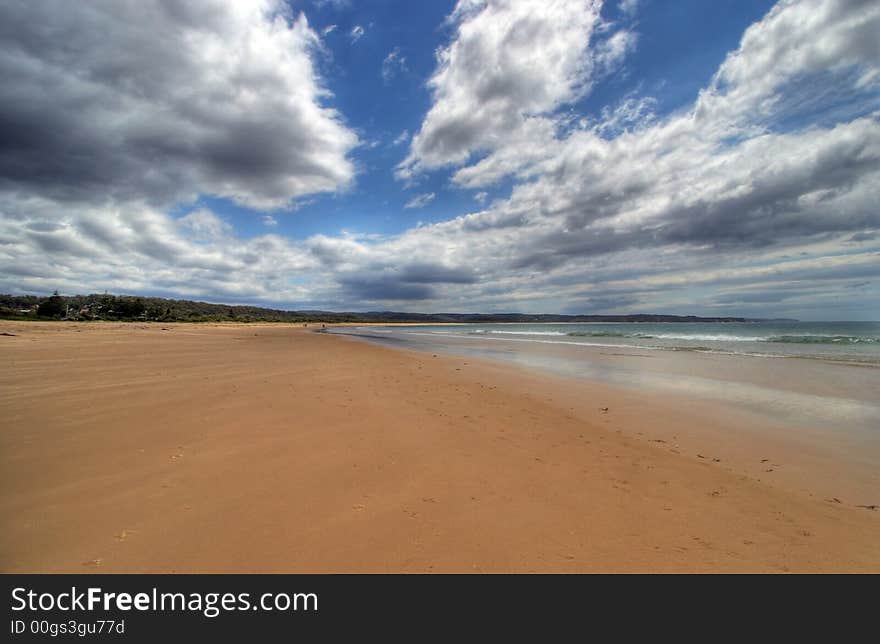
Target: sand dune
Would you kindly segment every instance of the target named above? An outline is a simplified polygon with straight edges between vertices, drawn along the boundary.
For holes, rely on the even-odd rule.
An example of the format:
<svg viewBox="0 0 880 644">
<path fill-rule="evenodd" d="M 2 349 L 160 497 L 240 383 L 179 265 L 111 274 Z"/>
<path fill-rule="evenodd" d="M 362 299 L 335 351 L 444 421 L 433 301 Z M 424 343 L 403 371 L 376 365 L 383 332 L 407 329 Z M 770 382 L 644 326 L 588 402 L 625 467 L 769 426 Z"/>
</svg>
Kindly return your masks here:
<svg viewBox="0 0 880 644">
<path fill-rule="evenodd" d="M 722 451 L 697 454 L 676 446 L 677 430 L 700 415 L 653 413 L 649 396 L 634 414 L 625 396 L 612 388 L 518 372 L 470 360 L 397 351 L 287 325 L 204 325 L 33 323 L 0 322 L 0 403 L 0 522 L 0 570 L 7 572 L 535 572 L 880 571 L 880 514 L 844 498 L 825 497 L 762 478 L 758 453 L 754 472 L 728 464 Z"/>
</svg>

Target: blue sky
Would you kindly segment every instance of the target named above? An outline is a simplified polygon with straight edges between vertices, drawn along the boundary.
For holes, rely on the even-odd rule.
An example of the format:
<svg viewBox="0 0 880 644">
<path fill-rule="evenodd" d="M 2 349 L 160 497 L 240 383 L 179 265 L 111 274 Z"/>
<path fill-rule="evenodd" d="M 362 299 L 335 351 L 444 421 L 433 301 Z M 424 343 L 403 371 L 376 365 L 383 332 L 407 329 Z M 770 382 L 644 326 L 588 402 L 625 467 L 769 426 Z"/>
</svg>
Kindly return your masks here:
<svg viewBox="0 0 880 644">
<path fill-rule="evenodd" d="M 112 291 L 293 308 L 598 313 L 644 312 L 769 317 L 880 319 L 880 45 L 880 5 L 856 0 L 704 1 L 617 0 L 467 0 L 420 2 L 324 0 L 147 0 L 137 4 L 36 0 L 0 8 L 0 141 L 0 291 L 23 293 Z"/>
<path fill-rule="evenodd" d="M 482 190 L 463 191 L 449 184 L 449 172 L 436 172 L 423 177 L 412 187 L 394 179 L 394 168 L 405 157 L 406 145 L 395 142 L 400 136 L 415 133 L 432 101 L 426 83 L 436 66 L 434 51 L 449 40 L 451 28 L 444 23 L 455 7 L 455 1 L 412 2 L 388 0 L 361 2 L 289 2 L 293 11 L 303 11 L 315 31 L 333 30 L 322 37 L 326 52 L 317 59 L 326 86 L 334 95 L 331 103 L 345 115 L 346 121 L 365 141 L 352 155 L 359 167 L 358 183 L 351 191 L 307 197 L 293 213 L 274 215 L 276 233 L 303 239 L 318 233 L 333 235 L 349 232 L 390 234 L 402 232 L 420 222 L 436 222 L 475 210 L 473 195 Z M 642 35 L 623 73 L 598 86 L 596 90 L 571 106 L 577 113 L 598 118 L 603 107 L 631 92 L 648 91 L 657 101 L 656 112 L 661 116 L 691 103 L 712 76 L 728 52 L 735 49 L 744 29 L 767 12 L 774 2 L 748 2 L 725 0 L 709 3 L 696 0 L 673 2 L 643 2 L 637 17 L 625 16 L 615 2 L 602 6 L 602 15 L 609 20 L 635 25 Z M 228 199 L 207 198 L 202 202 L 233 224 L 240 235 L 248 238 L 265 233 L 259 210 L 244 208 Z M 436 198 L 425 208 L 405 209 L 406 203 L 416 195 L 434 192 Z M 396 50 L 406 60 L 403 68 L 395 64 L 390 75 L 383 76 L 383 61 Z M 510 195 L 510 181 L 486 190 L 489 200 Z M 365 31 L 357 40 L 350 33 L 358 25 Z"/>
</svg>

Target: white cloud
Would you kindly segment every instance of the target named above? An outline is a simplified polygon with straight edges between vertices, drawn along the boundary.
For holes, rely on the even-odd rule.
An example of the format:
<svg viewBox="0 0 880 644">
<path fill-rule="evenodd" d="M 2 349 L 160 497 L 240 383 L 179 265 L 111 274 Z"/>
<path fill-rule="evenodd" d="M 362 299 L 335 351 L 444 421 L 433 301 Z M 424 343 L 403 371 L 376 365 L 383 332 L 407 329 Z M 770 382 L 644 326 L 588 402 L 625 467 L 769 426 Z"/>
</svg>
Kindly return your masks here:
<svg viewBox="0 0 880 644">
<path fill-rule="evenodd" d="M 313 0 L 315 6 L 321 8 L 328 5 L 337 11 L 348 8 L 350 5 L 350 0 Z"/>
<path fill-rule="evenodd" d="M 205 208 L 201 208 L 191 212 L 177 220 L 178 225 L 187 230 L 193 240 L 208 242 L 216 242 L 230 237 L 233 231 L 232 226 L 220 218 L 211 211 Z"/>
<path fill-rule="evenodd" d="M 623 29 L 614 33 L 608 38 L 598 43 L 595 49 L 594 57 L 595 71 L 596 75 L 612 73 L 620 66 L 626 56 L 636 48 L 637 36 L 635 32 Z"/>
<path fill-rule="evenodd" d="M 653 97 L 637 97 L 634 93 L 626 96 L 617 104 L 613 107 L 605 106 L 601 111 L 601 117 L 596 123 L 584 122 L 585 127 L 589 127 L 602 136 L 608 138 L 619 135 L 625 132 L 644 128 L 656 121 L 655 109 L 657 102 Z"/>
<path fill-rule="evenodd" d="M 829 82 L 835 75 L 840 79 L 848 70 L 858 74 L 857 87 L 864 92 L 877 89 L 880 78 L 877 71 L 880 54 L 880 4 L 847 0 L 806 0 L 795 2 L 783 0 L 773 7 L 765 18 L 747 29 L 737 50 L 729 54 L 706 89 L 701 92 L 693 114 L 705 126 L 723 130 L 736 130 L 741 128 L 762 129 L 770 119 L 778 119 L 809 107 L 809 95 L 815 101 L 826 101 L 841 88 Z M 875 95 L 872 104 L 877 106 Z"/>
<path fill-rule="evenodd" d="M 386 84 L 390 82 L 397 73 L 407 71 L 406 57 L 402 55 L 399 47 L 395 47 L 383 60 L 381 72 L 383 80 Z"/>
<path fill-rule="evenodd" d="M 467 162 L 476 151 L 501 151 L 502 159 L 487 163 L 495 174 L 501 165 L 512 172 L 516 155 L 502 151 L 512 140 L 519 149 L 527 137 L 539 132 L 542 137 L 554 124 L 547 119 L 559 108 L 576 100 L 589 91 L 595 75 L 607 73 L 632 46 L 635 37 L 627 32 L 617 32 L 602 41 L 597 34 L 605 28 L 600 16 L 601 2 L 589 0 L 562 0 L 552 3 L 535 0 L 512 2 L 501 0 L 461 0 L 449 18 L 456 29 L 452 41 L 437 53 L 438 65 L 428 84 L 433 96 L 433 103 L 411 145 L 409 156 L 399 165 L 398 176 L 405 179 L 418 172 Z"/>
<path fill-rule="evenodd" d="M 765 281 L 769 287 L 793 276 L 818 283 L 831 279 L 862 278 L 880 256 L 880 217 L 874 205 L 880 198 L 880 111 L 861 117 L 864 104 L 873 95 L 863 79 L 876 77 L 880 57 L 872 56 L 875 41 L 858 36 L 875 30 L 878 8 L 851 4 L 783 3 L 748 31 L 739 50 L 732 53 L 690 111 L 657 119 L 652 98 L 631 95 L 603 113 L 602 119 L 559 135 L 552 117 L 527 117 L 484 159 L 456 170 L 452 180 L 465 187 L 483 186 L 511 173 L 519 178 L 509 199 L 494 202 L 488 209 L 438 224 L 421 226 L 395 239 L 364 248 L 374 262 L 387 254 L 441 257 L 449 264 L 471 266 L 486 282 L 447 289 L 439 283 L 433 296 L 448 305 L 477 299 L 489 307 L 495 299 L 506 307 L 518 302 L 545 309 L 567 303 L 575 283 L 585 295 L 637 310 L 686 297 L 689 285 Z M 835 120 L 821 126 L 812 121 L 815 103 L 797 104 L 786 90 L 793 81 L 819 73 L 825 84 L 855 98 L 849 111 L 835 111 Z M 822 252 L 832 253 L 862 230 L 863 250 L 830 262 L 819 257 L 802 265 L 785 258 L 828 243 Z M 761 67 L 766 54 L 785 61 L 782 74 Z M 712 298 L 710 290 L 695 306 L 714 307 L 732 306 Z M 782 114 L 791 130 L 775 132 L 769 127 Z M 800 52 L 809 42 L 823 50 L 822 58 Z M 848 25 L 858 44 L 844 42 L 840 25 Z M 430 112 L 421 133 L 431 124 Z"/>
<path fill-rule="evenodd" d="M 264 225 L 268 227 L 275 227 L 278 223 L 276 218 L 271 215 L 265 215 L 260 219 Z"/>
<path fill-rule="evenodd" d="M 7 188 L 77 199 L 147 200 L 157 205 L 189 200 L 201 193 L 224 196 L 249 206 L 273 208 L 305 194 L 343 190 L 351 184 L 356 170 L 347 155 L 359 142 L 337 112 L 325 105 L 330 97 L 313 67 L 311 54 L 320 41 L 303 14 L 294 17 L 283 0 L 243 0 L 231 3 L 212 0 L 125 3 L 89 1 L 60 4 L 44 0 L 3 4 L 0 9 L 4 46 L 0 52 L 0 100 L 6 129 L 18 132 L 16 146 L 0 149 L 0 173 Z"/>
<path fill-rule="evenodd" d="M 433 193 L 426 193 L 417 195 L 407 202 L 404 207 L 406 209 L 414 209 L 421 208 L 432 202 L 435 198 L 437 194 Z"/>
<path fill-rule="evenodd" d="M 321 31 L 322 35 L 326 36 L 333 32 L 337 30 L 338 26 L 335 24 L 330 24 Z"/>
<path fill-rule="evenodd" d="M 189 297 L 209 297 L 228 301 L 295 300 L 305 297 L 306 291 L 291 279 L 319 266 L 319 262 L 302 246 L 272 234 L 245 240 L 237 237 L 231 227 L 214 213 L 203 208 L 176 219 L 145 206 L 59 206 L 55 202 L 35 197 L 23 200 L 4 197 L 0 201 L 4 217 L 0 218 L 0 235 L 10 242 L 0 247 L 0 287 L 11 292 L 41 292 L 57 288 L 66 293 L 99 292 L 105 290 L 134 293 L 161 293 Z M 52 226 L 36 231 L 33 224 L 40 221 L 52 222 Z M 26 267 L 42 267 L 35 271 Z M 312 289 L 321 281 L 315 280 Z"/>
<path fill-rule="evenodd" d="M 359 25 L 355 25 L 350 32 L 350 37 L 352 42 L 356 42 L 364 36 L 365 30 L 363 26 Z"/>
<path fill-rule="evenodd" d="M 781 4 L 750 29 L 691 107 L 660 117 L 651 98 L 630 93 L 595 119 L 561 129 L 558 108 L 594 81 L 598 63 L 591 45 L 589 74 L 552 72 L 542 97 L 518 99 L 521 77 L 531 73 L 499 51 L 489 54 L 502 67 L 474 80 L 454 43 L 475 40 L 520 52 L 518 28 L 500 26 L 497 42 L 485 35 L 460 33 L 493 26 L 475 22 L 488 5 L 477 1 L 456 9 L 454 42 L 443 50 L 435 79 L 448 67 L 468 82 L 459 87 L 468 106 L 475 95 L 493 97 L 473 122 L 487 125 L 494 137 L 470 133 L 467 113 L 447 121 L 446 135 L 429 112 L 412 147 L 439 161 L 454 157 L 453 182 L 474 189 L 509 175 L 515 179 L 510 195 L 487 204 L 476 193 L 475 211 L 442 223 L 421 225 L 394 236 L 320 235 L 300 242 L 269 234 L 252 239 L 238 238 L 216 214 L 201 210 L 176 219 L 135 201 L 82 205 L 58 188 L 51 192 L 0 190 L 0 290 L 49 292 L 53 289 L 166 293 L 231 301 L 282 302 L 289 306 L 469 310 L 671 311 L 737 314 L 760 313 L 774 292 L 792 295 L 770 305 L 777 316 L 855 303 L 880 313 L 876 268 L 880 256 L 880 118 L 872 79 L 880 78 L 880 56 L 874 55 L 878 8 L 872 3 L 808 2 Z M 806 79 L 821 98 L 832 90 L 850 101 L 828 113 L 790 88 Z M 444 84 L 431 109 L 454 115 L 455 87 Z M 529 15 L 517 23 L 541 32 L 545 19 Z M 566 40 L 564 28 L 558 46 L 585 52 L 581 39 Z M 491 130 L 496 119 L 512 114 L 513 128 Z M 537 61 L 546 60 L 545 45 L 532 39 Z M 469 166 L 470 154 L 484 147 L 489 153 Z M 428 156 L 420 156 L 414 167 L 428 168 Z M 563 62 L 576 54 L 566 51 L 557 52 Z M 517 11 L 499 3 L 497 11 Z"/>
<path fill-rule="evenodd" d="M 408 141 L 410 137 L 410 132 L 405 128 L 392 143 L 393 148 L 394 147 L 402 145 Z"/>
<path fill-rule="evenodd" d="M 637 11 L 641 0 L 620 0 L 619 5 L 621 12 L 628 16 L 633 16 Z"/>
</svg>

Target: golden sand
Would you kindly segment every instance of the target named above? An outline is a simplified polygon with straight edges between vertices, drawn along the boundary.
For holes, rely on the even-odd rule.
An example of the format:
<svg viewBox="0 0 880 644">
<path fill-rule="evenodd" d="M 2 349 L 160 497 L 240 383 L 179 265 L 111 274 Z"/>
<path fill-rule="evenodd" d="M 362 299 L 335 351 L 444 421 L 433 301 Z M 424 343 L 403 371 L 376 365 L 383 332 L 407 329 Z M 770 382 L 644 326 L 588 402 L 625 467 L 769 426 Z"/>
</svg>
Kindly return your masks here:
<svg viewBox="0 0 880 644">
<path fill-rule="evenodd" d="M 681 414 L 646 395 L 638 405 L 614 388 L 541 376 L 459 358 L 399 351 L 285 325 L 0 323 L 0 382 L 0 571 L 9 572 L 532 572 L 880 571 L 880 513 L 763 475 L 757 452 L 753 471 L 731 463 L 721 444 L 690 451 L 677 443 L 706 413 L 686 405 Z"/>
</svg>

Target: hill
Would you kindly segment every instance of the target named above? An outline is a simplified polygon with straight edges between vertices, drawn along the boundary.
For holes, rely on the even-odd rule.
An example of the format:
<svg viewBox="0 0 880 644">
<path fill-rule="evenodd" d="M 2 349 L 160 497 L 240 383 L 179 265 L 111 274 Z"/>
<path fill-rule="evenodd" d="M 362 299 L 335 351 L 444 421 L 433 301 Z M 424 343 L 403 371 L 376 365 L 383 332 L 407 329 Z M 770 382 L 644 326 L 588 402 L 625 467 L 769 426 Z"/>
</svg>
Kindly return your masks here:
<svg viewBox="0 0 880 644">
<path fill-rule="evenodd" d="M 240 321 L 247 322 L 319 322 L 334 323 L 357 322 L 388 322 L 515 323 L 590 322 L 742 322 L 751 320 L 741 317 L 706 317 L 651 314 L 617 315 L 578 315 L 499 313 L 423 313 L 384 311 L 352 312 L 334 312 L 315 310 L 282 310 L 250 306 L 235 306 L 197 301 L 123 295 L 98 294 L 67 296 L 55 295 L 47 297 L 28 295 L 0 295 L 0 317 L 23 319 L 116 320 L 178 322 Z"/>
</svg>

